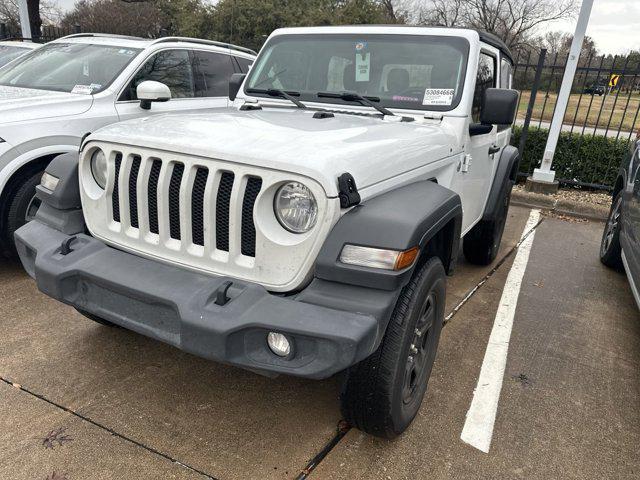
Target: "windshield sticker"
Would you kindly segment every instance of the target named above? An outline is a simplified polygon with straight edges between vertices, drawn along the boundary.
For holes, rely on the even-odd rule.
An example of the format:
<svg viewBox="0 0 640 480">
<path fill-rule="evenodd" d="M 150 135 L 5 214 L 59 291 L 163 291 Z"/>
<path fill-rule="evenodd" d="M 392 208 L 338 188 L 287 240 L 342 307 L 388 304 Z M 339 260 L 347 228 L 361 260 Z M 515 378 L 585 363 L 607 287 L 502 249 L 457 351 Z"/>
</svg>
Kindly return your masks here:
<svg viewBox="0 0 640 480">
<path fill-rule="evenodd" d="M 118 54 L 130 56 L 134 55 L 135 52 L 131 50 L 125 49 L 120 49 L 119 51 L 118 49 Z"/>
<path fill-rule="evenodd" d="M 410 102 L 416 102 L 414 103 L 420 102 L 420 99 L 416 97 L 407 96 L 399 95 L 393 95 L 392 98 L 393 101 Z"/>
<path fill-rule="evenodd" d="M 92 85 L 75 85 L 71 92 L 72 93 L 78 94 L 91 95 L 93 90 Z"/>
<path fill-rule="evenodd" d="M 355 64 L 355 82 L 368 82 L 370 79 L 370 52 L 368 52 L 368 44 L 364 41 L 360 41 L 355 44 L 356 55 Z"/>
<path fill-rule="evenodd" d="M 426 88 L 422 104 L 426 106 L 449 106 L 453 103 L 454 89 L 438 89 Z"/>
</svg>

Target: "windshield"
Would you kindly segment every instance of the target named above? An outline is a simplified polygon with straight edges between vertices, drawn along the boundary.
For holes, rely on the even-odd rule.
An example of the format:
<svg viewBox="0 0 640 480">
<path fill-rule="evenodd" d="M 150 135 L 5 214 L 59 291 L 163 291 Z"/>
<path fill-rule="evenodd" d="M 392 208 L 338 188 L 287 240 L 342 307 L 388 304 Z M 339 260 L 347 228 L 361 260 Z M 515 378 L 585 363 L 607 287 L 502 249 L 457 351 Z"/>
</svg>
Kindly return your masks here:
<svg viewBox="0 0 640 480">
<path fill-rule="evenodd" d="M 417 35 L 316 34 L 312 35 L 284 35 L 275 37 L 266 44 L 253 67 L 245 84 L 247 89 L 278 89 L 301 94 L 298 99 L 305 101 L 337 103 L 347 103 L 341 99 L 317 97 L 319 92 L 354 92 L 364 96 L 380 98 L 379 104 L 385 107 L 416 110 L 450 110 L 456 107 L 461 98 L 469 46 L 467 41 L 460 37 L 431 36 Z M 268 96 L 260 93 L 250 93 L 257 96 Z"/>
<path fill-rule="evenodd" d="M 0 67 L 6 64 L 16 58 L 28 52 L 30 49 L 26 47 L 13 46 L 7 45 L 0 45 Z"/>
<path fill-rule="evenodd" d="M 96 93 L 105 89 L 141 50 L 137 49 L 111 46 L 69 43 L 51 43 L 24 56 L 11 65 L 4 69 L 0 70 L 0 85 L 85 94 Z"/>
</svg>

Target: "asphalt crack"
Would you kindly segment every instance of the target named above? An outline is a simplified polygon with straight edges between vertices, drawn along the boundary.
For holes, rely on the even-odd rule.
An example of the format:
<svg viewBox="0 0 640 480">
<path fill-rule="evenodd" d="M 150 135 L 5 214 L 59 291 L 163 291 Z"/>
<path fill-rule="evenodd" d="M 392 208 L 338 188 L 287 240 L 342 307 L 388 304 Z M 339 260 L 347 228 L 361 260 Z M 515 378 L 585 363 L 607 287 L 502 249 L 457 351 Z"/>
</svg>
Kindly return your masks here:
<svg viewBox="0 0 640 480">
<path fill-rule="evenodd" d="M 482 287 L 519 248 L 524 241 L 537 229 L 544 220 L 541 216 L 539 221 L 526 232 L 521 238 L 495 265 L 475 286 L 471 288 L 463 298 L 445 317 L 443 324 L 444 327 L 458 312 Z"/>
<path fill-rule="evenodd" d="M 27 388 L 20 384 L 11 381 L 1 376 L 0 381 L 10 386 L 30 395 L 80 419 L 103 430 L 116 437 L 143 449 L 172 463 L 200 475 L 209 480 L 218 480 L 217 478 L 201 470 L 186 463 L 180 461 L 174 458 L 169 455 L 139 441 L 120 433 L 113 429 L 85 415 L 75 411 L 69 408 Z"/>
</svg>

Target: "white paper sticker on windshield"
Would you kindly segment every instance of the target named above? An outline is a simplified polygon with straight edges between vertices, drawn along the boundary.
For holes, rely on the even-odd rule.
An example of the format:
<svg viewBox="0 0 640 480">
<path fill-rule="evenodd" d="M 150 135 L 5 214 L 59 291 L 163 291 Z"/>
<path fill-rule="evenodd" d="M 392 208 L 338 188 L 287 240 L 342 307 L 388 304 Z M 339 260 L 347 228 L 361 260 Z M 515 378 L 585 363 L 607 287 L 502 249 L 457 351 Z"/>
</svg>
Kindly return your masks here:
<svg viewBox="0 0 640 480">
<path fill-rule="evenodd" d="M 355 82 L 368 82 L 370 78 L 370 52 L 368 52 L 368 42 L 364 41 L 358 41 L 355 45 L 356 56 L 355 61 Z"/>
<path fill-rule="evenodd" d="M 368 82 L 370 77 L 370 53 L 363 54 L 365 55 L 359 54 L 356 55 L 356 68 L 355 82 Z"/>
<path fill-rule="evenodd" d="M 438 89 L 426 88 L 422 104 L 426 106 L 449 106 L 453 103 L 454 89 Z"/>
<path fill-rule="evenodd" d="M 72 88 L 71 93 L 88 95 L 92 94 L 93 89 L 91 85 L 75 85 L 73 89 Z"/>
</svg>

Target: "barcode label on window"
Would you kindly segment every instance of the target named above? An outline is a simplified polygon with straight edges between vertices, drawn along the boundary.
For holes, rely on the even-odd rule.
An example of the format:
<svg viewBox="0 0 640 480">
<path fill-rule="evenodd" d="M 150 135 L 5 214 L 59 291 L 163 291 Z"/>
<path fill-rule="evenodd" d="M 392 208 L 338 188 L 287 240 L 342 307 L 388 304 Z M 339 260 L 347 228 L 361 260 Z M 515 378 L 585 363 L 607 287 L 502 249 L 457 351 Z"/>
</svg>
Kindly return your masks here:
<svg viewBox="0 0 640 480">
<path fill-rule="evenodd" d="M 438 89 L 426 88 L 422 104 L 426 106 L 449 106 L 453 103 L 454 89 Z"/>
</svg>

